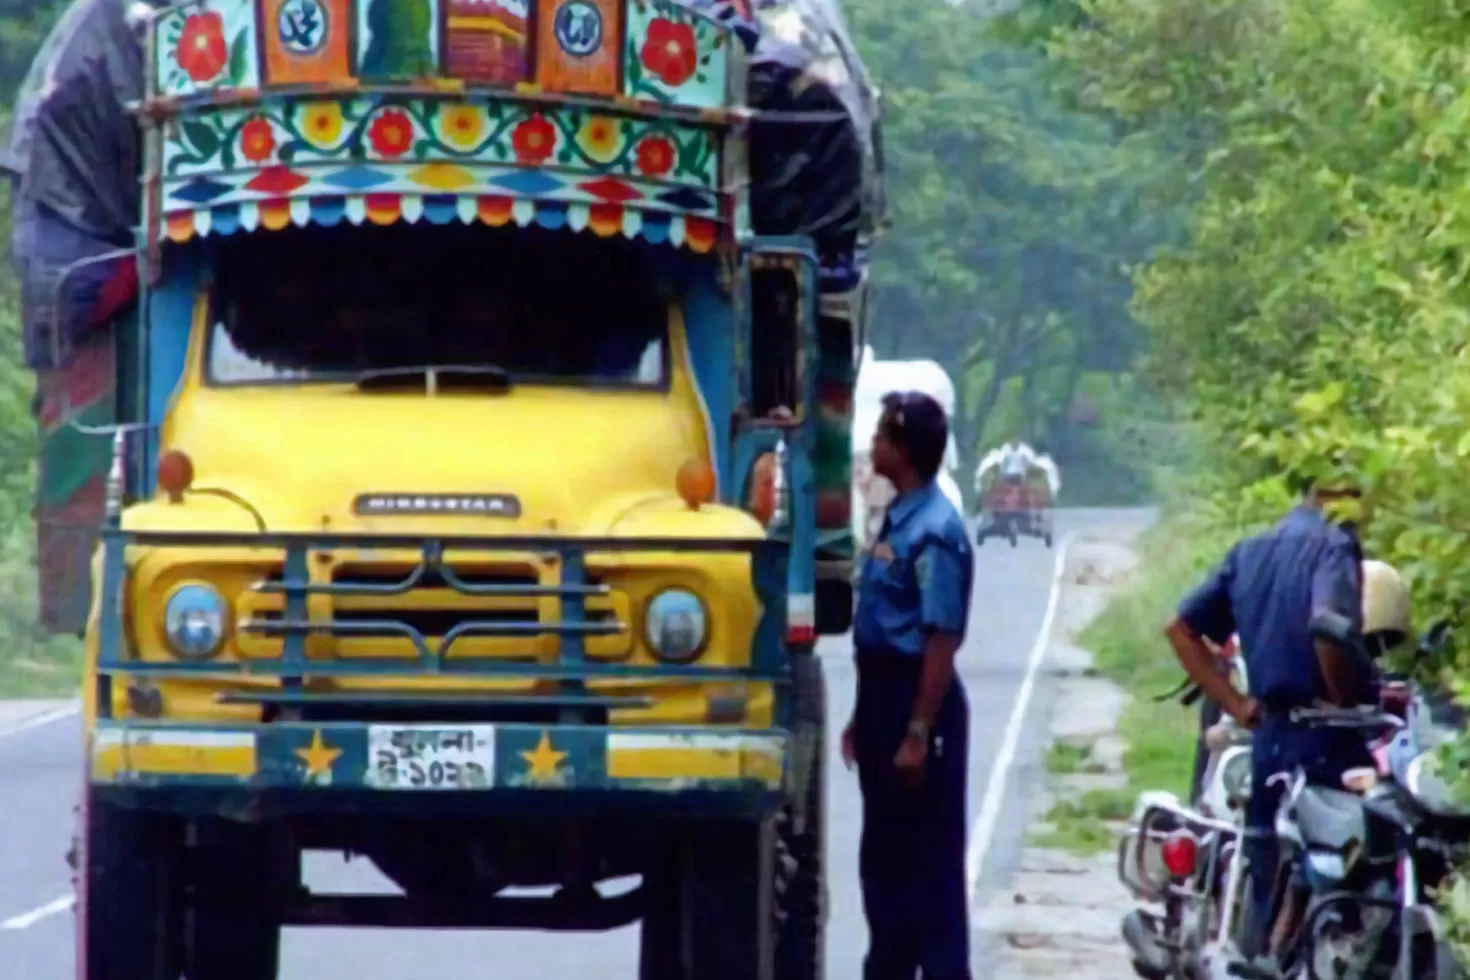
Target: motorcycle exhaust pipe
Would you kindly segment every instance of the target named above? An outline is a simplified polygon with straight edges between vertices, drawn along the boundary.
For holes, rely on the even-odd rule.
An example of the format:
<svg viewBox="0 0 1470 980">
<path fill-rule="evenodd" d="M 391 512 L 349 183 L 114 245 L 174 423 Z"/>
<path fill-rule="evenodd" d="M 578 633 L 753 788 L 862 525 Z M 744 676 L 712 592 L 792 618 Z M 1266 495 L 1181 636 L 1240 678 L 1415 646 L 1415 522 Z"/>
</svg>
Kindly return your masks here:
<svg viewBox="0 0 1470 980">
<path fill-rule="evenodd" d="M 1162 978 L 1174 973 L 1175 959 L 1173 952 L 1161 944 L 1151 916 L 1141 910 L 1134 910 L 1124 916 L 1121 925 L 1122 938 L 1133 955 L 1135 966 L 1141 974 Z"/>
</svg>

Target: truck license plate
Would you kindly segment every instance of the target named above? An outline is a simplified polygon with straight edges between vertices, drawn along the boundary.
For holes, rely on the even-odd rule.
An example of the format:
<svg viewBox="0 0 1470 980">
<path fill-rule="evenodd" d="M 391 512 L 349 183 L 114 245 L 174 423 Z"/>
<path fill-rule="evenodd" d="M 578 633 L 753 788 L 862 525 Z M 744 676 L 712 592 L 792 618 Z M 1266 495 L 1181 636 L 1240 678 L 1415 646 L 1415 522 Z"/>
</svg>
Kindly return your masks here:
<svg viewBox="0 0 1470 980">
<path fill-rule="evenodd" d="M 453 790 L 487 788 L 494 783 L 494 728 L 482 725 L 418 725 L 414 726 L 371 726 L 369 730 L 367 785 L 377 789 L 427 790 Z"/>
</svg>

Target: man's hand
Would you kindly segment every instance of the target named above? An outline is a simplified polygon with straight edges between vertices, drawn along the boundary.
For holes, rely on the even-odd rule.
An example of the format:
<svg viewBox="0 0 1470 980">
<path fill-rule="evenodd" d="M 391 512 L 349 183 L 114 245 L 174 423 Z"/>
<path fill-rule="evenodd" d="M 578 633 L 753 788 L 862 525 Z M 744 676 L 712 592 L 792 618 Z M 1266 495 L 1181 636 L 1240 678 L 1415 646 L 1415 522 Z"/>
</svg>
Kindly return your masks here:
<svg viewBox="0 0 1470 980">
<path fill-rule="evenodd" d="M 915 734 L 911 733 L 906 735 L 897 752 L 894 762 L 900 781 L 911 788 L 917 788 L 922 782 L 928 747 L 927 739 Z"/>
<path fill-rule="evenodd" d="M 856 740 L 853 721 L 849 721 L 841 733 L 841 755 L 846 768 L 850 771 L 856 766 Z"/>
<path fill-rule="evenodd" d="M 1260 724 L 1264 715 L 1264 707 L 1260 701 L 1252 697 L 1237 698 L 1235 704 L 1227 709 L 1240 726 L 1248 730 L 1255 730 Z"/>
</svg>

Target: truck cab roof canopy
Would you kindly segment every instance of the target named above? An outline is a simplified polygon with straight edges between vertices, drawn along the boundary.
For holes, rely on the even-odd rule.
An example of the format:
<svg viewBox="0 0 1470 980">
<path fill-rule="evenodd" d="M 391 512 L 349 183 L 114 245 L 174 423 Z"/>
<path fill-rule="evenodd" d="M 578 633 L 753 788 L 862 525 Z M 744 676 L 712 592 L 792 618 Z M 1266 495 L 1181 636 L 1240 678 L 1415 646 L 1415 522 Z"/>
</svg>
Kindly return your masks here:
<svg viewBox="0 0 1470 980">
<path fill-rule="evenodd" d="M 43 367 L 52 293 L 59 272 L 79 259 L 134 244 L 139 215 L 140 132 L 130 107 L 140 100 L 178 116 L 185 152 L 211 150 L 239 173 L 238 204 L 321 196 L 320 186 L 290 188 L 282 174 L 311 157 L 283 155 L 282 115 L 267 154 L 254 161 L 244 128 L 251 118 L 331 98 L 351 115 L 347 93 L 382 91 L 375 112 L 407 90 L 426 93 L 419 105 L 455 106 L 443 82 L 460 86 L 464 103 L 487 111 L 528 106 L 566 132 L 552 133 L 559 169 L 587 169 L 596 179 L 618 169 L 618 197 L 586 200 L 591 215 L 634 207 L 627 199 L 650 189 L 625 186 L 654 167 L 673 181 L 690 165 L 703 172 L 719 199 L 746 183 L 746 176 L 720 167 L 719 141 L 749 119 L 748 193 L 749 225 L 758 234 L 813 236 L 828 288 L 850 288 L 861 274 L 867 242 L 879 226 L 883 204 L 877 97 L 832 0 L 672 0 L 529 0 L 453 0 L 211 0 L 159 9 L 156 52 L 143 51 L 138 0 L 73 0 L 42 47 L 19 96 L 11 131 L 0 158 L 16 189 L 16 250 L 24 291 L 28 361 Z M 604 104 L 609 118 L 679 121 L 681 135 L 715 132 L 701 168 L 674 141 L 672 168 L 636 149 L 643 136 L 624 125 L 614 164 L 603 157 L 612 147 L 584 129 Z M 567 212 L 571 189 L 545 190 L 544 156 L 503 158 L 506 198 L 550 205 L 547 221 L 608 231 Z M 173 212 L 144 233 L 186 239 L 179 216 L 186 212 L 223 214 L 230 195 L 210 198 L 204 180 L 189 185 L 194 202 L 164 201 Z M 701 188 L 660 188 L 647 216 L 679 215 Z M 489 48 L 459 25 L 490 17 L 521 42 Z M 691 210 L 731 234 L 746 220 L 706 195 Z M 397 220 L 413 220 L 429 197 L 466 197 L 439 167 L 436 180 Z M 96 305 L 62 312 L 61 329 L 71 338 L 94 327 L 101 318 Z M 358 202 L 395 186 L 340 186 L 349 218 Z M 351 160 L 372 164 L 371 133 L 349 131 Z M 601 68 L 572 70 L 567 55 L 579 53 Z M 543 94 L 535 99 L 515 87 L 533 81 Z M 274 226 L 256 211 L 239 224 Z M 420 152 L 416 143 L 400 153 L 407 166 Z M 475 17 L 451 17 L 464 3 L 475 7 Z M 703 224 L 689 238 L 708 248 Z M 226 234 L 233 227 L 225 220 L 205 230 Z M 110 281 L 118 271 L 111 265 L 95 274 Z M 202 125 L 227 125 L 210 136 Z M 152 58 L 152 92 L 144 82 Z M 661 240 L 681 241 L 684 229 Z"/>
</svg>

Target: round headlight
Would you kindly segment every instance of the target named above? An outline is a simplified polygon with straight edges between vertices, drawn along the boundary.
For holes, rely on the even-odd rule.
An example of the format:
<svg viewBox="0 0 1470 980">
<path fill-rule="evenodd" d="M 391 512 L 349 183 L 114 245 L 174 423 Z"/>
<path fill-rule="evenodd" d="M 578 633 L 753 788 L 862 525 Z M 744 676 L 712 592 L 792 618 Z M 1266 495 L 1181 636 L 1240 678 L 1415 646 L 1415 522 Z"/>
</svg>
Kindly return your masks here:
<svg viewBox="0 0 1470 980">
<path fill-rule="evenodd" d="M 1250 750 L 1237 752 L 1224 761 L 1221 780 L 1228 798 L 1232 803 L 1247 801 L 1251 793 L 1252 764 Z"/>
<path fill-rule="evenodd" d="M 199 584 L 186 584 L 177 589 L 170 597 L 165 608 L 165 633 L 168 644 L 178 656 L 185 659 L 204 660 L 219 652 L 224 640 L 228 604 L 218 591 L 209 585 Z"/>
<path fill-rule="evenodd" d="M 671 589 L 660 593 L 649 602 L 645 618 L 645 633 L 647 642 L 656 656 L 663 660 L 675 662 L 686 662 L 695 659 L 703 650 L 707 635 L 707 615 L 703 604 L 697 596 L 685 590 Z"/>
<path fill-rule="evenodd" d="M 1444 761 L 1437 748 L 1420 754 L 1409 763 L 1405 775 L 1405 782 L 1411 794 L 1429 811 L 1446 816 L 1463 816 L 1470 812 L 1470 807 L 1443 776 Z"/>
</svg>

